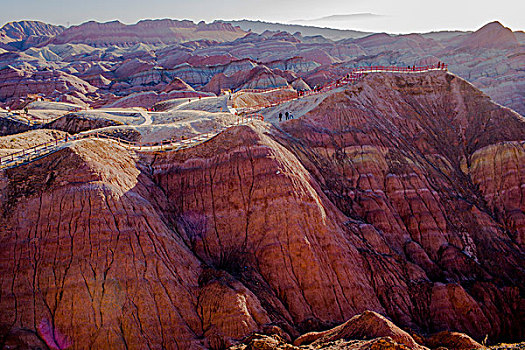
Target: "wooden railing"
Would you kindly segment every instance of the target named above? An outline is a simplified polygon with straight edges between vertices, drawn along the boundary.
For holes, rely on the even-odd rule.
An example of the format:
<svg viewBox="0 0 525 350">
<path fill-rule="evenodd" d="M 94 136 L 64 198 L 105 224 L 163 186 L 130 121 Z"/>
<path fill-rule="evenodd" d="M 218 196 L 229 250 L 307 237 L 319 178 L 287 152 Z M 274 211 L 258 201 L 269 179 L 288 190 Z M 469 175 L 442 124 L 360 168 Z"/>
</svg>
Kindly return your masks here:
<svg viewBox="0 0 525 350">
<path fill-rule="evenodd" d="M 164 151 L 179 150 L 194 146 L 208 140 L 233 126 L 246 124 L 255 120 L 265 120 L 261 114 L 252 114 L 245 116 L 238 116 L 235 123 L 213 130 L 214 131 L 199 134 L 190 138 L 168 139 L 153 143 L 135 142 L 131 142 L 117 137 L 94 131 L 83 132 L 75 135 L 57 139 L 44 143 L 1 157 L 0 158 L 0 169 L 14 167 L 35 160 L 52 153 L 60 149 L 74 141 L 85 139 L 103 139 L 112 141 L 129 150 L 140 151 L 158 151 L 162 152 Z"/>
<path fill-rule="evenodd" d="M 243 112 L 251 112 L 258 111 L 264 108 L 273 107 L 298 98 L 324 93 L 333 89 L 359 81 L 368 73 L 382 72 L 393 73 L 420 73 L 432 71 L 444 71 L 448 70 L 448 65 L 446 64 L 435 65 L 405 67 L 389 66 L 368 66 L 352 68 L 348 74 L 340 79 L 325 85 L 312 89 L 312 90 L 299 93 L 298 91 L 297 96 L 285 98 L 281 97 L 275 102 L 268 104 L 264 104 L 247 107 L 237 108 Z M 272 89 L 262 89 L 257 91 L 261 93 L 272 91 Z M 283 88 L 285 87 L 277 89 L 280 90 L 285 89 Z"/>
</svg>

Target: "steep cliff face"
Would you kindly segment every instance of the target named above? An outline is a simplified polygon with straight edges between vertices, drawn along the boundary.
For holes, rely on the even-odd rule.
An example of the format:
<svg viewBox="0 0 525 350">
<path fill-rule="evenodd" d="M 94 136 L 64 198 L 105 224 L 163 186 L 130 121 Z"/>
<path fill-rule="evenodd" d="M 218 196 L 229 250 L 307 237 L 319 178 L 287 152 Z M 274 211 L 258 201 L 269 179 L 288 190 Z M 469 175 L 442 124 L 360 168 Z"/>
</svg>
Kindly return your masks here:
<svg viewBox="0 0 525 350">
<path fill-rule="evenodd" d="M 123 150 L 101 142 L 87 141 L 61 151 L 34 163 L 2 173 L 0 181 L 2 209 L 0 242 L 2 247 L 1 272 L 1 290 L 2 330 L 14 333 L 29 329 L 30 345 L 42 347 L 41 341 L 46 338 L 39 326 L 48 322 L 56 333 L 67 336 L 75 348 L 112 348 L 125 346 L 183 348 L 198 344 L 203 331 L 197 311 L 199 262 L 178 236 L 174 235 L 163 219 L 160 209 L 166 204 L 154 183 L 137 169 L 136 160 Z"/>
<path fill-rule="evenodd" d="M 494 337 L 521 334 L 518 320 L 523 318 L 521 293 L 523 276 L 523 142 L 525 127 L 522 116 L 495 104 L 468 83 L 452 75 L 437 73 L 406 78 L 393 75 L 374 75 L 350 89 L 328 95 L 325 100 L 301 118 L 283 124 L 282 149 L 261 134 L 254 142 L 248 133 L 230 137 L 255 145 L 250 147 L 249 158 L 241 153 L 233 157 L 214 149 L 212 160 L 201 154 L 196 162 L 183 159 L 168 163 L 184 163 L 172 169 L 159 157 L 163 169 L 155 175 L 177 212 L 198 211 L 211 220 L 208 233 L 196 240 L 196 253 L 211 264 L 219 264 L 233 254 L 237 262 L 248 255 L 245 270 L 261 275 L 289 313 L 293 324 L 300 326 L 337 323 L 367 308 L 384 312 L 400 324 L 431 332 L 443 329 L 461 330 L 480 338 L 487 333 Z M 232 238 L 231 232 L 245 233 Z"/>
<path fill-rule="evenodd" d="M 304 328 L 326 322 L 336 322 L 356 313 L 364 311 L 366 306 L 384 312 L 368 281 L 362 258 L 354 244 L 355 237 L 347 238 L 347 232 L 337 224 L 345 219 L 326 199 L 316 182 L 292 153 L 264 134 L 264 128 L 252 129 L 246 126 L 238 128 L 204 148 L 158 157 L 152 165 L 155 180 L 166 193 L 175 217 L 197 212 L 206 220 L 206 229 L 197 233 L 185 231 L 194 252 L 209 265 L 225 269 L 248 285 L 271 311 L 272 320 L 290 330 Z"/>
<path fill-rule="evenodd" d="M 43 339 L 41 324 L 67 336 L 74 347 L 117 347 L 220 348 L 232 345 L 252 333 L 267 330 L 294 338 L 305 332 L 330 328 L 370 309 L 400 325 L 424 333 L 448 330 L 465 332 L 477 339 L 523 338 L 524 224 L 523 177 L 525 125 L 521 116 L 498 105 L 463 80 L 446 73 L 407 76 L 372 74 L 356 85 L 319 96 L 296 100 L 284 106 L 299 118 L 274 126 L 262 122 L 235 127 L 196 147 L 177 152 L 133 155 L 113 144 L 85 140 L 35 162 L 0 173 L 1 233 L 0 286 L 3 327 L 12 337 L 29 329 L 36 344 Z M 321 336 L 333 340 L 335 332 L 346 337 L 381 337 L 361 344 L 378 348 L 419 348 L 424 345 L 380 316 L 368 313 Z"/>
<path fill-rule="evenodd" d="M 523 314 L 518 293 L 523 290 L 523 221 L 525 209 L 523 176 L 525 124 L 523 117 L 495 104 L 465 81 L 448 74 L 436 73 L 403 78 L 392 75 L 371 75 L 363 82 L 347 90 L 329 95 L 323 102 L 299 119 L 284 124 L 284 129 L 291 137 L 290 141 L 302 162 L 320 183 L 323 191 L 342 212 L 362 225 L 372 225 L 376 230 L 371 234 L 360 233 L 364 243 L 378 252 L 416 264 L 423 276 L 402 278 L 409 288 L 404 292 L 402 282 L 382 278 L 373 282 L 377 294 L 384 289 L 389 299 L 399 291 L 407 309 L 392 309 L 387 305 L 398 304 L 390 301 L 385 305 L 390 316 L 403 325 L 406 315 L 416 315 L 416 323 L 430 330 L 442 328 L 458 329 L 476 336 L 488 333 L 520 332 L 518 324 L 509 320 Z M 429 298 L 423 310 L 420 297 Z"/>
</svg>

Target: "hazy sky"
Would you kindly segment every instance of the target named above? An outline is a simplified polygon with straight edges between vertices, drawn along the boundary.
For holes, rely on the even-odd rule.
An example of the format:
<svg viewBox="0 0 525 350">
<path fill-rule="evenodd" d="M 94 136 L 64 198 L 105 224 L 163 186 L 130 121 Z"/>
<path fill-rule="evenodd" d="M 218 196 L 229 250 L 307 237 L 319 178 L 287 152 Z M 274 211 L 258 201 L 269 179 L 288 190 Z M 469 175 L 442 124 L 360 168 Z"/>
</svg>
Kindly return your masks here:
<svg viewBox="0 0 525 350">
<path fill-rule="evenodd" d="M 514 30 L 525 30 L 525 0 L 442 0 L 438 1 L 406 0 L 221 0 L 0 0 L 0 24 L 21 19 L 39 20 L 53 24 L 74 25 L 90 20 L 108 21 L 117 19 L 125 23 L 134 23 L 141 19 L 150 18 L 168 18 L 212 21 L 216 19 L 256 19 L 278 22 L 290 22 L 300 19 L 311 19 L 338 14 L 369 13 L 384 15 L 366 20 L 361 19 L 334 23 L 333 27 L 371 31 L 382 31 L 396 33 L 405 32 L 418 32 L 448 29 L 474 30 L 491 21 L 497 20 Z"/>
</svg>

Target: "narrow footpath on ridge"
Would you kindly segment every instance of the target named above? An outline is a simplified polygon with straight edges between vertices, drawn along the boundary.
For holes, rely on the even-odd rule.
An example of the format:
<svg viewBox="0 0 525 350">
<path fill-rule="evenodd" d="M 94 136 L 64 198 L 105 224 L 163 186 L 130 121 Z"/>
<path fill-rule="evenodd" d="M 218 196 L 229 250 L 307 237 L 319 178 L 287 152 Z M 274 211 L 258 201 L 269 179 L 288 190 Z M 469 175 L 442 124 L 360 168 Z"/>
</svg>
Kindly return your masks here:
<svg viewBox="0 0 525 350">
<path fill-rule="evenodd" d="M 82 139 L 88 139 L 109 140 L 129 150 L 140 151 L 175 151 L 191 147 L 206 141 L 234 126 L 247 124 L 255 120 L 264 120 L 263 116 L 256 111 L 304 97 L 323 93 L 342 86 L 359 81 L 368 73 L 381 72 L 414 74 L 434 71 L 447 70 L 447 65 L 440 65 L 417 67 L 387 67 L 383 66 L 361 67 L 352 69 L 345 77 L 316 89 L 292 98 L 284 99 L 269 105 L 238 109 L 232 107 L 233 96 L 228 92 L 223 96 L 224 102 L 221 101 L 222 108 L 238 117 L 236 122 L 213 131 L 199 134 L 191 138 L 175 140 L 171 139 L 163 140 L 157 143 L 134 143 L 91 130 L 74 135 L 38 145 L 0 158 L 0 169 L 10 168 L 39 159 Z M 159 113 L 146 111 L 140 108 L 133 108 L 145 119 L 141 125 L 152 125 L 152 120 L 150 113 Z M 258 90 L 248 89 L 239 91 L 234 94 L 250 92 L 265 93 L 287 89 L 287 87 Z M 211 96 L 198 99 L 189 100 L 178 105 L 173 109 L 178 109 L 194 102 L 214 98 L 220 100 L 221 96 Z M 248 113 L 244 116 L 238 115 Z"/>
<path fill-rule="evenodd" d="M 129 150 L 148 152 L 156 152 L 175 151 L 191 147 L 206 141 L 214 137 L 233 126 L 244 125 L 256 120 L 262 120 L 262 116 L 256 114 L 245 117 L 238 117 L 236 122 L 218 129 L 208 132 L 199 134 L 191 138 L 174 140 L 174 139 L 163 140 L 157 143 L 142 143 L 130 142 L 122 139 L 97 132 L 92 130 L 79 133 L 75 135 L 58 139 L 10 154 L 0 158 L 0 169 L 13 167 L 33 161 L 55 152 L 80 140 L 87 139 L 108 140 L 117 144 Z"/>
<path fill-rule="evenodd" d="M 306 92 L 299 93 L 294 97 L 281 99 L 274 103 L 249 107 L 238 108 L 238 111 L 242 113 L 254 113 L 263 109 L 276 106 L 283 103 L 309 96 L 321 94 L 342 86 L 358 82 L 369 73 L 392 73 L 415 74 L 424 73 L 434 71 L 448 71 L 448 65 L 444 64 L 433 65 L 417 67 L 377 66 L 361 67 L 354 68 L 345 76 L 330 83 Z M 251 89 L 244 89 L 234 93 L 238 95 L 251 92 L 266 93 L 278 91 L 289 90 L 290 86 L 284 86 L 275 88 L 257 90 Z"/>
</svg>

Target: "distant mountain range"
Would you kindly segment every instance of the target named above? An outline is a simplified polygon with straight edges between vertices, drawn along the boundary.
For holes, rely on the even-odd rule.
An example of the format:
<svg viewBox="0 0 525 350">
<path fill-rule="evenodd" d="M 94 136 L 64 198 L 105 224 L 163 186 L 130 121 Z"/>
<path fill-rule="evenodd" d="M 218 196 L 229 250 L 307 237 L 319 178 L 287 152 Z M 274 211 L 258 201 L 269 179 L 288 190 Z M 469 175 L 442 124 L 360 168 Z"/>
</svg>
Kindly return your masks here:
<svg viewBox="0 0 525 350">
<path fill-rule="evenodd" d="M 0 105 L 14 105 L 31 93 L 40 93 L 51 99 L 59 98 L 79 104 L 111 104 L 123 98 L 125 103 L 137 103 L 135 94 L 149 91 L 152 95 L 145 107 L 149 107 L 167 93 L 173 95 L 219 92 L 223 90 L 257 86 L 264 88 L 288 85 L 310 87 L 324 84 L 344 75 L 354 66 L 389 65 L 405 66 L 434 64 L 441 61 L 448 63 L 451 71 L 467 79 L 498 102 L 524 114 L 525 110 L 523 99 L 524 83 L 522 43 L 525 38 L 524 32 L 515 32 L 498 22 L 489 23 L 475 32 L 447 31 L 418 34 L 396 35 L 253 21 L 217 21 L 210 23 L 164 19 L 160 20 L 145 20 L 129 25 L 117 21 L 102 23 L 92 21 L 66 28 L 35 21 L 10 22 L 0 29 Z M 171 91 L 183 84 L 172 84 L 176 77 L 195 90 Z"/>
<path fill-rule="evenodd" d="M 227 23 L 216 22 L 208 24 L 202 21 L 198 23 L 186 20 L 159 19 L 161 20 L 143 20 L 131 25 L 124 24 L 118 21 L 114 21 L 103 23 L 91 21 L 67 28 L 36 21 L 9 22 L 0 29 L 0 48 L 7 50 L 25 50 L 31 47 L 40 47 L 49 44 L 85 44 L 94 47 L 120 46 L 125 47 L 141 44 L 163 45 L 181 43 L 197 40 L 208 40 L 220 42 L 229 41 L 245 36 L 246 32 Z"/>
<path fill-rule="evenodd" d="M 293 23 L 307 23 L 328 22 L 340 22 L 347 21 L 362 20 L 378 18 L 385 17 L 384 15 L 380 15 L 371 13 L 358 13 L 356 14 L 352 14 L 334 15 L 313 19 L 299 19 L 290 22 Z"/>
<path fill-rule="evenodd" d="M 246 31 L 251 31 L 260 34 L 268 30 L 275 31 L 284 31 L 293 34 L 298 32 L 303 36 L 319 36 L 319 35 L 331 40 L 336 41 L 344 39 L 357 38 L 363 37 L 372 34 L 372 32 L 367 32 L 352 30 L 344 30 L 329 28 L 324 28 L 320 27 L 295 24 L 288 24 L 259 21 L 245 20 L 234 20 L 230 21 L 222 21 L 237 26 Z"/>
</svg>

